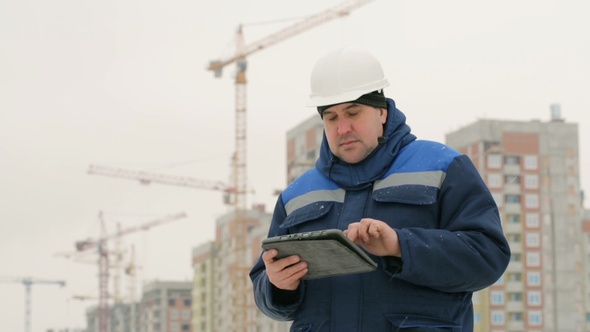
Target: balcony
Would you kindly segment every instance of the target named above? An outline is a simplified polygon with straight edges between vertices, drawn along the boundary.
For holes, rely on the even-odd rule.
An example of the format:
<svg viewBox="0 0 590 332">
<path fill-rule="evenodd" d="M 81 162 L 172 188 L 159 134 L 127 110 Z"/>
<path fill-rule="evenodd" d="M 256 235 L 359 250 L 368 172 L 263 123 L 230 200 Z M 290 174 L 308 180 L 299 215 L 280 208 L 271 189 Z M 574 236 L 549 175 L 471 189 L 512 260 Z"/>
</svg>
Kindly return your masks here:
<svg viewBox="0 0 590 332">
<path fill-rule="evenodd" d="M 519 222 L 507 222 L 503 225 L 504 231 L 504 233 L 522 233 L 522 224 Z"/>
<path fill-rule="evenodd" d="M 506 174 L 520 174 L 521 172 L 520 165 L 518 164 L 504 164 L 503 171 Z"/>
<path fill-rule="evenodd" d="M 507 292 L 522 292 L 523 290 L 523 286 L 522 282 L 518 281 L 509 281 L 504 284 L 506 285 L 505 290 Z"/>
</svg>

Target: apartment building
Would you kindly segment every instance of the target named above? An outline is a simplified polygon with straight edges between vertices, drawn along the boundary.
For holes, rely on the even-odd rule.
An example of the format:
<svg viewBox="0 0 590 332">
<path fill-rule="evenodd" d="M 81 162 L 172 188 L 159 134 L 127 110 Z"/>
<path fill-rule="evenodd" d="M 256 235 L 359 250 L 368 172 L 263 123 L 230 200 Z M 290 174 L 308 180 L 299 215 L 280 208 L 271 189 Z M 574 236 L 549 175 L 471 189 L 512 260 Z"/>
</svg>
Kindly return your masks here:
<svg viewBox="0 0 590 332">
<path fill-rule="evenodd" d="M 253 294 L 252 284 L 249 278 L 249 272 L 259 255 L 261 250 L 260 243 L 262 239 L 266 237 L 272 215 L 266 211 L 263 205 L 257 205 L 246 212 L 247 228 L 246 253 L 244 258 L 235 248 L 236 224 L 236 219 L 233 211 L 219 217 L 216 221 L 216 233 L 215 240 L 193 248 L 193 267 L 194 271 L 193 294 L 193 332 L 227 331 L 244 332 L 285 332 L 289 330 L 290 323 L 274 321 L 262 314 L 255 305 Z M 237 300 L 239 288 L 238 283 L 246 284 L 246 302 L 243 306 Z M 243 321 L 231 317 L 244 317 Z M 235 315 L 240 309 L 244 314 Z"/>
<path fill-rule="evenodd" d="M 504 276 L 490 287 L 473 295 L 475 331 L 488 332 L 537 332 L 590 331 L 590 246 L 590 217 L 587 211 L 582 229 L 582 201 L 580 183 L 577 124 L 568 123 L 561 118 L 559 105 L 552 105 L 550 121 L 521 121 L 481 120 L 446 135 L 446 143 L 471 158 L 490 189 L 499 207 L 504 230 L 512 250 L 511 261 Z M 321 119 L 315 115 L 287 132 L 287 174 L 289 183 L 314 165 L 319 153 L 323 130 Z"/>
<path fill-rule="evenodd" d="M 287 164 L 287 184 L 289 184 L 306 171 L 314 167 L 316 161 L 319 157 L 320 149 L 323 136 L 323 123 L 320 117 L 316 114 L 289 130 L 286 136 L 287 141 L 286 146 L 287 154 L 286 158 Z"/>
<path fill-rule="evenodd" d="M 214 288 L 215 284 L 214 280 L 215 252 L 215 241 L 210 241 L 192 249 L 192 265 L 194 273 L 192 296 L 193 303 L 192 310 L 192 326 L 194 332 L 215 332 L 214 325 Z"/>
<path fill-rule="evenodd" d="M 509 332 L 540 332 L 587 331 L 583 272 L 585 243 L 582 234 L 582 206 L 578 149 L 578 124 L 567 123 L 562 119 L 558 105 L 552 105 L 552 118 L 549 122 L 535 121 L 481 120 L 446 135 L 447 144 L 470 157 L 490 189 L 499 208 L 504 230 L 512 251 L 511 261 L 503 277 L 490 287 L 474 295 L 474 304 L 476 331 Z"/>
<path fill-rule="evenodd" d="M 583 214 L 582 224 L 582 228 L 584 240 L 584 251 L 585 255 L 583 263 L 583 273 L 585 308 L 585 317 L 586 327 L 585 331 L 590 331 L 590 209 L 584 209 Z"/>
<path fill-rule="evenodd" d="M 136 302 L 131 303 L 117 303 L 109 306 L 109 317 L 108 324 L 110 332 L 138 332 L 143 331 L 140 329 L 141 323 L 140 304 Z M 85 332 L 95 332 L 99 331 L 98 316 L 98 311 L 96 306 L 91 306 L 86 311 L 86 318 L 87 326 Z"/>
<path fill-rule="evenodd" d="M 188 281 L 155 281 L 144 285 L 141 303 L 141 310 L 142 314 L 141 323 L 141 331 L 146 332 L 192 332 L 191 326 L 192 314 L 192 282 Z"/>
</svg>

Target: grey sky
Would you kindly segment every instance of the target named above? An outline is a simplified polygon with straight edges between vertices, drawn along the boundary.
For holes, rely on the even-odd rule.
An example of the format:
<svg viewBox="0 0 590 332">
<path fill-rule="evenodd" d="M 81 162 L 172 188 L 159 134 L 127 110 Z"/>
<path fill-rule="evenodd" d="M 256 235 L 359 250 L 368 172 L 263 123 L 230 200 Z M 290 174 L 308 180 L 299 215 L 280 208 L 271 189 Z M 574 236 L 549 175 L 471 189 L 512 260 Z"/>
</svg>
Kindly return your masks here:
<svg viewBox="0 0 590 332">
<path fill-rule="evenodd" d="M 190 260 L 191 248 L 213 238 L 214 219 L 226 211 L 219 192 L 158 185 L 143 187 L 132 181 L 86 175 L 90 163 L 229 182 L 229 159 L 233 151 L 234 90 L 232 65 L 219 80 L 205 69 L 209 61 L 231 54 L 235 29 L 239 24 L 309 16 L 341 2 L 336 0 L 314 1 L 228 0 L 208 2 L 179 0 L 71 1 L 0 1 L 0 276 L 31 276 L 46 279 L 66 279 L 68 286 L 33 285 L 33 331 L 85 325 L 84 308 L 95 303 L 74 301 L 72 295 L 97 295 L 97 267 L 93 264 L 84 264 L 53 256 L 57 252 L 72 251 L 75 241 L 98 235 L 98 212 L 104 211 L 111 233 L 119 222 L 126 227 L 184 210 L 188 217 L 124 239 L 125 248 L 136 245 L 142 280 L 191 278 Z M 275 202 L 272 191 L 285 185 L 285 132 L 316 112 L 306 106 L 311 66 L 324 51 L 349 43 L 367 48 L 380 58 L 391 85 L 385 92 L 408 117 L 408 123 L 419 138 L 443 141 L 445 133 L 483 118 L 548 121 L 550 103 L 560 103 L 565 120 L 579 124 L 582 188 L 590 189 L 590 146 L 588 130 L 590 126 L 590 42 L 589 3 L 583 0 L 497 1 L 492 2 L 419 0 L 415 1 L 376 0 L 352 13 L 252 55 L 248 60 L 248 172 L 250 185 L 256 192 L 249 202 L 263 202 L 270 211 Z M 5 331 L 23 331 L 24 287 L 17 284 L 0 284 L 0 324 Z M 248 44 L 293 22 L 269 25 L 246 25 L 244 32 Z"/>
</svg>

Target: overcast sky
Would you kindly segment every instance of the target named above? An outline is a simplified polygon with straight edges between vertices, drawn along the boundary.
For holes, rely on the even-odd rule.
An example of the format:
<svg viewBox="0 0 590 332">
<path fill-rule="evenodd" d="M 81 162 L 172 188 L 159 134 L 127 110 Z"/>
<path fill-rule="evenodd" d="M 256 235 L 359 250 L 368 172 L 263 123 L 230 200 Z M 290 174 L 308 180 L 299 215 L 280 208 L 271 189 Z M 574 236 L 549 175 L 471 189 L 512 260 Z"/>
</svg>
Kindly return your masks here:
<svg viewBox="0 0 590 332">
<path fill-rule="evenodd" d="M 232 55 L 235 28 L 243 22 L 246 43 L 251 43 L 301 19 L 341 3 L 337 0 L 301 0 L 295 1 L 243 0 L 200 1 L 176 0 L 71 1 L 9 0 L 0 1 L 0 263 L 0 277 L 28 277 L 67 281 L 67 287 L 37 284 L 32 287 L 32 332 L 44 332 L 47 328 L 85 327 L 85 309 L 97 301 L 77 301 L 74 296 L 97 296 L 97 266 L 55 256 L 62 252 L 73 252 L 75 241 L 99 236 L 99 212 L 103 212 L 108 233 L 115 232 L 117 223 L 126 228 L 174 213 L 186 211 L 187 217 L 123 238 L 127 262 L 132 244 L 136 249 L 140 283 L 156 279 L 191 280 L 191 248 L 214 238 L 214 219 L 226 212 L 221 192 L 162 185 L 142 186 L 133 181 L 86 174 L 89 164 L 95 164 L 229 182 L 229 161 L 234 148 L 234 66 L 227 67 L 220 79 L 205 69 L 209 61 Z M 333 20 L 248 57 L 248 183 L 255 192 L 249 203 L 264 203 L 270 211 L 274 204 L 273 190 L 285 186 L 285 133 L 316 112 L 307 106 L 310 69 L 321 54 L 349 43 L 366 48 L 380 58 L 391 85 L 385 91 L 408 116 L 408 123 L 419 138 L 443 141 L 445 134 L 483 118 L 549 121 L 551 103 L 560 103 L 565 121 L 579 124 L 582 188 L 590 188 L 590 98 L 590 3 L 583 0 L 492 1 L 376 0 L 345 17 Z M 0 325 L 3 331 L 24 331 L 24 286 L 0 282 Z"/>
</svg>

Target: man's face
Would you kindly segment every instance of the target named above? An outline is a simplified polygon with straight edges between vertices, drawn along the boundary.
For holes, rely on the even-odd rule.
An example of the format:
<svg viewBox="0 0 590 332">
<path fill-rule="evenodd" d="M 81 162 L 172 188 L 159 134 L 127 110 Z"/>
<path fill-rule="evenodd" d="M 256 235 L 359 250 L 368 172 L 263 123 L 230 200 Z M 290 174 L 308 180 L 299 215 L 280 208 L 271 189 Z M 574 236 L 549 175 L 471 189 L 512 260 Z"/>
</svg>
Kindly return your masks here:
<svg viewBox="0 0 590 332">
<path fill-rule="evenodd" d="M 378 145 L 378 138 L 383 135 L 383 125 L 386 121 L 388 110 L 354 103 L 344 103 L 330 107 L 323 112 L 323 120 L 325 132 L 330 149 L 335 156 L 348 163 L 358 163 L 367 157 Z"/>
</svg>

